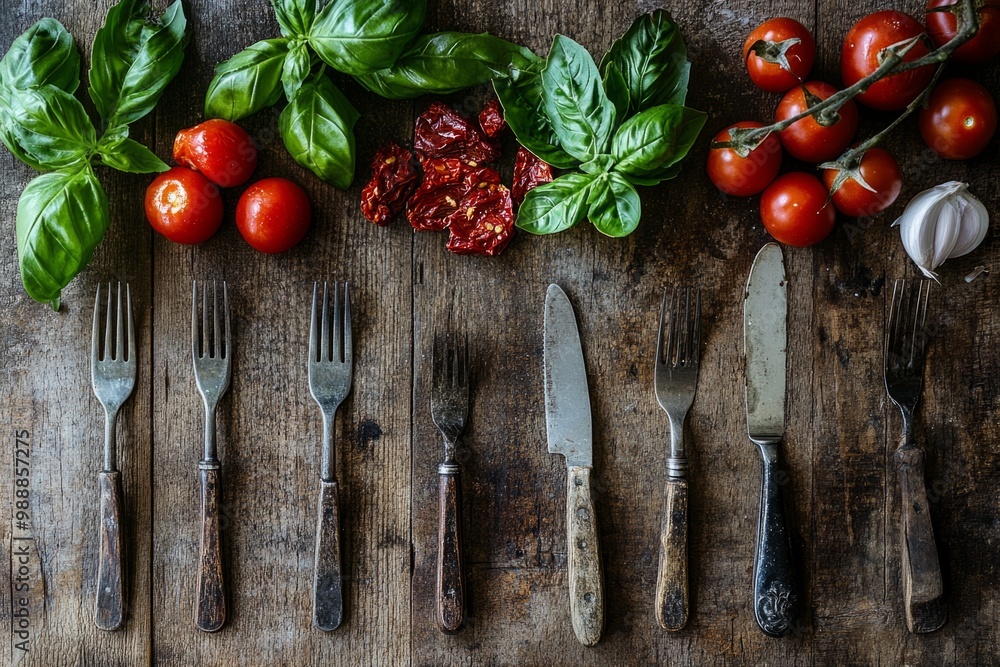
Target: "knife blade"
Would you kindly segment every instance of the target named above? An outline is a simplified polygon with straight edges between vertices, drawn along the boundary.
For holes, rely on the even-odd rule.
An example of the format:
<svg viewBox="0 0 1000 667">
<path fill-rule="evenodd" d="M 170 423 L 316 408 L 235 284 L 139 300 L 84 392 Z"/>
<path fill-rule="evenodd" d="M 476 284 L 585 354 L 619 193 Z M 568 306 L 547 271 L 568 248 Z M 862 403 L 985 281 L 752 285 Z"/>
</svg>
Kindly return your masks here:
<svg viewBox="0 0 1000 667">
<path fill-rule="evenodd" d="M 593 459 L 591 413 L 585 363 L 574 310 L 565 292 L 557 284 L 551 284 L 546 293 L 544 324 L 544 385 L 548 452 L 565 456 L 567 467 L 567 546 L 569 570 L 570 610 L 572 625 L 578 639 L 585 647 L 598 644 L 603 631 L 604 615 L 603 580 L 597 519 L 591 492 L 591 475 Z"/>
<path fill-rule="evenodd" d="M 777 637 L 786 635 L 792 631 L 799 618 L 800 597 L 795 577 L 782 490 L 784 480 L 779 471 L 779 446 L 784 432 L 787 341 L 787 285 L 781 248 L 775 243 L 768 243 L 758 252 L 749 275 L 744 302 L 745 387 L 748 436 L 759 448 L 762 459 L 761 493 L 753 576 L 754 613 L 758 625 L 765 634 Z"/>
</svg>

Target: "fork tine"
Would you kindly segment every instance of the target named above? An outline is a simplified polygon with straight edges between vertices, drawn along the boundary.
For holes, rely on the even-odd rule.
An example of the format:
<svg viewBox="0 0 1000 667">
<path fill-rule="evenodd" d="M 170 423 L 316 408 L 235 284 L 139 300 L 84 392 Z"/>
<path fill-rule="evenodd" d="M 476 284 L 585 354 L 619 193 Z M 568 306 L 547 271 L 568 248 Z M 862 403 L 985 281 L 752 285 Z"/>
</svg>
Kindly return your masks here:
<svg viewBox="0 0 1000 667">
<path fill-rule="evenodd" d="M 224 319 L 224 345 L 222 358 L 227 359 L 231 356 L 230 353 L 231 332 L 227 285 L 226 281 L 223 281 L 223 297 Z"/>
<path fill-rule="evenodd" d="M 213 280 L 213 301 L 212 305 L 213 325 L 212 335 L 213 343 L 213 358 L 222 358 L 220 321 L 219 317 L 218 288 L 217 281 Z"/>
<path fill-rule="evenodd" d="M 655 364 L 658 366 L 661 365 L 664 355 L 664 327 L 667 303 L 667 291 L 664 287 L 662 298 L 656 346 Z"/>
<path fill-rule="evenodd" d="M 135 359 L 135 346 L 134 325 L 130 293 L 130 286 L 126 283 L 127 322 L 128 331 L 127 336 L 127 357 L 125 360 L 129 363 L 134 363 Z"/>
<path fill-rule="evenodd" d="M 103 361 L 111 360 L 113 352 L 112 347 L 113 334 L 112 323 L 112 299 L 111 284 L 109 281 L 108 286 L 106 319 L 104 341 L 104 350 Z"/>
<path fill-rule="evenodd" d="M 450 381 L 451 388 L 457 388 L 460 369 L 460 358 L 459 347 L 456 334 L 452 333 L 449 337 L 450 341 L 450 356 L 451 360 Z"/>
<path fill-rule="evenodd" d="M 350 284 L 345 281 L 344 286 L 344 315 L 343 334 L 344 362 L 348 364 L 352 364 L 352 329 L 350 303 Z"/>
<path fill-rule="evenodd" d="M 194 358 L 200 358 L 199 341 L 200 339 L 198 327 L 198 287 L 196 279 L 193 283 L 192 306 L 192 352 Z"/>
<path fill-rule="evenodd" d="M 676 316 L 677 291 L 675 287 L 670 296 L 667 312 L 668 321 L 667 326 L 667 340 L 665 350 L 664 363 L 667 365 L 672 365 L 675 358 L 678 334 Z"/>
<path fill-rule="evenodd" d="M 691 288 L 684 288 L 685 299 L 684 310 L 684 320 L 683 324 L 684 330 L 684 357 L 682 361 L 682 365 L 687 365 L 690 361 L 692 353 L 691 345 L 693 336 L 693 331 L 691 313 Z"/>
<path fill-rule="evenodd" d="M 124 348 L 124 330 L 121 285 L 119 280 L 117 287 L 117 295 L 115 316 L 116 322 L 116 339 L 115 354 L 114 361 L 125 361 Z"/>
<path fill-rule="evenodd" d="M 318 361 L 317 319 L 317 308 L 318 282 L 314 282 L 314 286 L 310 322 L 309 355 L 309 359 L 310 363 Z"/>
<path fill-rule="evenodd" d="M 693 332 L 693 340 L 694 338 L 692 361 L 693 364 L 698 364 L 700 360 L 700 356 L 701 346 L 700 342 L 701 328 L 701 312 L 702 300 L 700 288 L 696 290 L 696 299 L 695 316 Z"/>
<path fill-rule="evenodd" d="M 321 330 L 320 353 L 320 361 L 327 361 L 331 358 L 330 353 L 330 345 L 328 309 L 328 284 L 324 281 L 323 301 L 321 315 Z"/>
<path fill-rule="evenodd" d="M 465 388 L 467 391 L 469 384 L 470 369 L 469 350 L 468 335 L 467 332 L 464 336 L 464 344 L 462 350 L 462 374 L 460 377 L 460 386 Z"/>
<path fill-rule="evenodd" d="M 208 286 L 206 282 L 201 291 L 202 299 L 202 328 L 201 332 L 202 336 L 202 356 L 211 358 L 211 347 L 210 332 L 208 320 L 208 305 L 207 298 Z"/>
<path fill-rule="evenodd" d="M 92 346 L 92 363 L 99 361 L 100 357 L 100 312 L 101 294 L 100 283 L 97 287 L 97 292 L 95 300 L 95 307 L 93 321 Z"/>
<path fill-rule="evenodd" d="M 332 349 L 332 360 L 339 363 L 343 361 L 343 354 L 342 350 L 343 344 L 343 336 L 342 332 L 343 322 L 343 316 L 341 311 L 340 286 L 339 282 L 335 280 L 334 287 L 334 315 Z"/>
</svg>

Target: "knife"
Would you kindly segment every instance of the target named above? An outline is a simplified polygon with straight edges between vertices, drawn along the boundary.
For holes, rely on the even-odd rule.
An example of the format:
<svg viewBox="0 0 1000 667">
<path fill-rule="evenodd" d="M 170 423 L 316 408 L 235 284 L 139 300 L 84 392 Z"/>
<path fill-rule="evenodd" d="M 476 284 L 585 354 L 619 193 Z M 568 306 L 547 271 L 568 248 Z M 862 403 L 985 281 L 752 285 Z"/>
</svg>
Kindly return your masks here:
<svg viewBox="0 0 1000 667">
<path fill-rule="evenodd" d="M 568 297 L 558 285 L 553 284 L 548 287 L 545 305 L 544 332 L 544 381 L 548 452 L 565 456 L 567 467 L 567 546 L 569 570 L 570 608 L 573 630 L 583 646 L 595 646 L 600 640 L 604 623 L 604 605 L 603 582 L 597 519 L 591 494 L 592 448 L 592 423 L 585 364 L 574 311 Z"/>
<path fill-rule="evenodd" d="M 779 447 L 784 431 L 786 358 L 787 286 L 781 248 L 775 243 L 768 243 L 759 251 L 752 266 L 745 294 L 744 309 L 747 426 L 749 438 L 758 446 L 763 459 L 760 505 L 753 575 L 753 602 L 756 621 L 765 634 L 776 637 L 787 635 L 799 618 L 800 597 L 795 579 L 782 492 L 783 481 L 779 480 Z"/>
</svg>

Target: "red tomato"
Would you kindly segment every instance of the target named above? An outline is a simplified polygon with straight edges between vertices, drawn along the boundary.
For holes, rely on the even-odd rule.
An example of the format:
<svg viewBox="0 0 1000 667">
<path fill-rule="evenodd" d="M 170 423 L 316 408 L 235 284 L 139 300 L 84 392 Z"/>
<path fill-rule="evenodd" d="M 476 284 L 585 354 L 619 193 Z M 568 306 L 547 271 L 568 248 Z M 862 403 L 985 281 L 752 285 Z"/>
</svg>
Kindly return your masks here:
<svg viewBox="0 0 1000 667">
<path fill-rule="evenodd" d="M 815 42 L 813 37 L 803 25 L 793 19 L 780 17 L 768 20 L 755 29 L 748 37 L 744 45 L 743 54 L 750 77 L 757 86 L 765 91 L 778 93 L 787 91 L 804 80 L 811 70 L 815 55 Z M 798 40 L 798 43 L 781 45 L 789 40 Z M 781 64 L 782 51 L 788 67 Z"/>
<path fill-rule="evenodd" d="M 815 163 L 836 159 L 850 144 L 858 128 L 859 118 L 857 107 L 851 99 L 839 108 L 840 119 L 832 125 L 824 126 L 818 123 L 812 115 L 794 123 L 779 133 L 780 140 L 786 151 L 799 160 Z M 775 116 L 775 121 L 782 121 L 795 116 L 806 110 L 810 105 L 807 101 L 802 87 L 798 87 L 787 92 L 779 104 Z M 825 100 L 838 91 L 827 83 L 815 81 L 804 84 L 806 89 L 821 100 Z"/>
<path fill-rule="evenodd" d="M 988 90 L 973 80 L 956 78 L 944 81 L 937 85 L 931 94 L 926 107 L 919 112 L 919 128 L 925 143 L 940 156 L 949 159 L 968 159 L 982 152 L 991 140 L 997 128 L 997 108 Z"/>
<path fill-rule="evenodd" d="M 1000 54 L 1000 0 L 978 0 L 976 4 L 980 22 L 979 30 L 973 37 L 963 44 L 951 55 L 956 62 L 971 64 L 983 63 Z M 926 15 L 927 32 L 937 46 L 941 46 L 954 38 L 957 33 L 957 17 L 949 11 L 928 11 Z M 940 7 L 947 7 L 956 4 L 958 0 L 928 0 L 927 5 L 928 10 Z"/>
<path fill-rule="evenodd" d="M 848 216 L 863 217 L 875 215 L 890 206 L 896 199 L 901 191 L 902 183 L 901 173 L 896 161 L 886 150 L 876 147 L 867 150 L 862 158 L 859 171 L 863 180 L 877 192 L 869 191 L 853 178 L 847 180 L 832 194 L 832 200 L 836 209 Z M 841 172 L 837 170 L 828 169 L 823 171 L 823 180 L 828 191 L 832 188 L 835 177 Z"/>
<path fill-rule="evenodd" d="M 181 130 L 176 136 L 173 148 L 173 157 L 177 163 L 202 172 L 210 180 L 221 187 L 235 186 L 246 182 L 251 176 L 257 165 L 257 148 L 247 132 L 234 123 L 220 119 L 211 119 L 189 129 Z"/>
<path fill-rule="evenodd" d="M 203 174 L 185 167 L 175 167 L 156 177 L 146 191 L 145 204 L 146 215 L 154 230 L 174 242 L 185 244 L 199 244 L 213 236 L 220 226 L 223 216 L 223 204 L 217 188 Z"/>
<path fill-rule="evenodd" d="M 880 64 L 886 48 L 923 34 L 924 30 L 920 23 L 907 14 L 896 11 L 882 11 L 864 17 L 850 29 L 843 44 L 841 60 L 841 72 L 844 85 L 848 87 L 875 71 Z M 904 108 L 918 96 L 930 82 L 936 69 L 932 64 L 916 69 L 889 76 L 878 81 L 856 97 L 857 101 L 879 110 L 899 110 Z M 909 50 L 903 60 L 907 62 L 915 60 L 930 52 L 921 40 Z"/>
<path fill-rule="evenodd" d="M 835 209 L 827 203 L 827 190 L 816 176 L 802 172 L 792 172 L 777 178 L 762 194 L 760 205 L 761 217 L 766 230 L 778 241 L 787 245 L 802 247 L 814 245 L 827 237 L 832 230 L 835 222 Z"/>
<path fill-rule="evenodd" d="M 237 228 L 250 245 L 261 252 L 272 254 L 286 251 L 302 240 L 309 228 L 311 219 L 311 204 L 305 192 L 297 184 L 282 178 L 265 178 L 251 185 L 240 197 L 236 213 Z"/>
<path fill-rule="evenodd" d="M 744 159 L 728 148 L 714 148 L 709 151 L 707 170 L 710 179 L 720 191 L 733 196 L 748 196 L 759 193 L 773 181 L 781 166 L 782 154 L 780 143 L 772 132 L 764 141 Z M 742 121 L 723 130 L 716 135 L 714 141 L 720 142 L 730 140 L 729 130 L 733 128 L 761 128 L 764 124 L 754 121 Z"/>
</svg>

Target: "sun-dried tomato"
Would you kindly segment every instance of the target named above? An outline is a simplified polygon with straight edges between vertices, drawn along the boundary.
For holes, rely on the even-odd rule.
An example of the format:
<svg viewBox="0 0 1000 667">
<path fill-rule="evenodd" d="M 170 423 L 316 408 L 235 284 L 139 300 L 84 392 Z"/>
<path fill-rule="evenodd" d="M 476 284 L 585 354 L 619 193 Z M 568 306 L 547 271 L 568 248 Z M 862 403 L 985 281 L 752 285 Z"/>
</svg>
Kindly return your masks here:
<svg viewBox="0 0 1000 667">
<path fill-rule="evenodd" d="M 450 216 L 462 205 L 462 201 L 471 191 L 493 185 L 499 185 L 501 181 L 499 173 L 488 167 L 474 166 L 458 158 L 427 159 L 423 162 L 424 179 L 407 203 L 407 218 L 414 229 L 420 231 L 439 231 L 448 227 Z"/>
<path fill-rule="evenodd" d="M 377 225 L 385 226 L 403 210 L 410 195 L 416 189 L 419 176 L 412 154 L 407 150 L 393 143 L 387 143 L 378 149 L 372 163 L 372 177 L 362 190 L 361 201 L 361 209 L 366 218 Z"/>
<path fill-rule="evenodd" d="M 459 208 L 452 214 L 449 227 L 450 235 L 446 248 L 451 252 L 461 254 L 479 254 L 489 256 L 494 256 L 502 252 L 514 236 L 514 220 L 513 205 L 510 192 L 504 185 L 483 183 L 481 187 L 474 187 L 462 201 Z"/>
<path fill-rule="evenodd" d="M 493 99 L 486 104 L 479 114 L 479 124 L 485 134 L 490 138 L 494 138 L 506 128 L 506 124 L 501 107 L 497 99 Z"/>
<path fill-rule="evenodd" d="M 414 133 L 414 149 L 421 161 L 437 158 L 453 157 L 479 164 L 495 160 L 499 154 L 499 147 L 466 119 L 445 104 L 435 102 L 422 114 L 416 119 Z"/>
<path fill-rule="evenodd" d="M 541 184 L 553 181 L 553 175 L 551 166 L 538 158 L 524 147 L 520 147 L 516 155 L 515 159 L 511 192 L 513 200 L 520 205 L 528 191 Z"/>
</svg>

